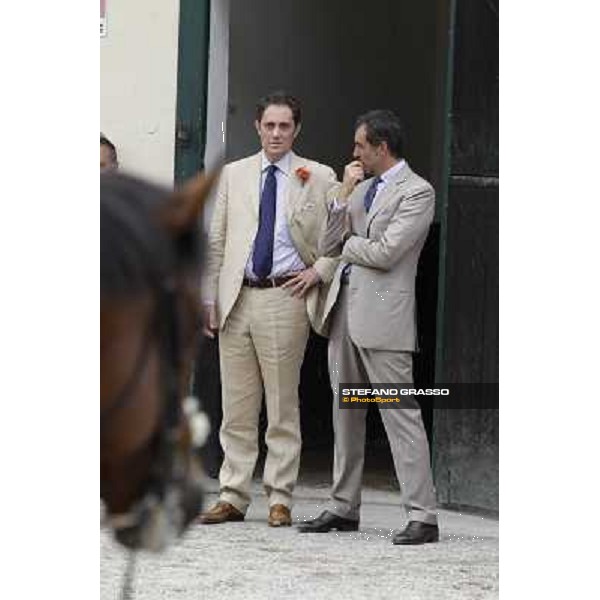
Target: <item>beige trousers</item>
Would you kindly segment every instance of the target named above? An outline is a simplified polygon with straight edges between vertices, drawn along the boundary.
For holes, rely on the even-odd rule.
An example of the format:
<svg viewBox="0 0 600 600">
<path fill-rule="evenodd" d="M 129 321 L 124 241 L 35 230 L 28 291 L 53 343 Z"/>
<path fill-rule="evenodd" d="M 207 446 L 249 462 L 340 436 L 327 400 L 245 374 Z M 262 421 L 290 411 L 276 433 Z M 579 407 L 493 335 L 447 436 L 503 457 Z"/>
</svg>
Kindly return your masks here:
<svg viewBox="0 0 600 600">
<path fill-rule="evenodd" d="M 261 289 L 244 287 L 219 336 L 223 415 L 220 437 L 225 459 L 220 472 L 220 499 L 245 512 L 251 500 L 251 482 L 258 454 L 258 424 L 264 389 L 268 424 L 265 437 L 267 452 L 262 483 L 269 498 L 269 505 L 282 504 L 291 507 L 293 491 L 298 474 L 301 445 L 298 390 L 301 366 L 309 331 L 309 323 L 304 300 L 291 297 L 288 291 L 278 288 Z"/>
</svg>

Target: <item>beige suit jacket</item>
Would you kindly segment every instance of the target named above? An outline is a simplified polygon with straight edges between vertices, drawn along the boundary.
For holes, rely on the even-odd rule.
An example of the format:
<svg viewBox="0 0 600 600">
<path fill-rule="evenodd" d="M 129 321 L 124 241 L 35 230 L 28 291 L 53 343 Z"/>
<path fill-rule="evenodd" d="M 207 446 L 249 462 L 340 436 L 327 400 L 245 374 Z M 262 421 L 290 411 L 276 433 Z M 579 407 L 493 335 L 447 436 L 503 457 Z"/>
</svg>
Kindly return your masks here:
<svg viewBox="0 0 600 600">
<path fill-rule="evenodd" d="M 203 302 L 216 302 L 220 329 L 224 326 L 241 290 L 245 269 L 258 228 L 260 194 L 261 152 L 254 155 L 226 165 L 221 174 L 208 239 L 208 256 L 206 269 L 202 283 Z M 322 332 L 322 311 L 328 288 L 339 261 L 339 257 L 318 257 L 318 242 L 327 220 L 327 195 L 338 183 L 334 172 L 330 167 L 298 156 L 292 153 L 290 174 L 286 202 L 287 221 L 291 238 L 303 262 L 308 266 L 313 266 L 319 274 L 323 283 L 311 289 L 306 298 L 307 310 L 311 324 L 318 333 Z M 303 166 L 309 173 L 309 179 L 303 182 L 296 174 L 296 170 Z"/>
<path fill-rule="evenodd" d="M 349 305 L 348 324 L 350 337 L 356 345 L 363 348 L 402 351 L 414 351 L 417 347 L 415 292 L 415 283 L 418 260 L 434 215 L 435 197 L 432 186 L 416 174 L 405 164 L 378 194 L 367 215 L 364 206 L 364 197 L 372 179 L 367 180 L 358 185 L 350 196 L 348 210 L 330 210 L 326 229 L 321 239 L 319 251 L 324 256 L 335 256 L 341 253 L 341 260 L 326 298 L 323 317 L 325 323 L 329 318 L 339 292 L 341 271 L 348 262 L 352 264 L 349 283 Z M 346 242 L 341 241 L 350 235 Z"/>
</svg>

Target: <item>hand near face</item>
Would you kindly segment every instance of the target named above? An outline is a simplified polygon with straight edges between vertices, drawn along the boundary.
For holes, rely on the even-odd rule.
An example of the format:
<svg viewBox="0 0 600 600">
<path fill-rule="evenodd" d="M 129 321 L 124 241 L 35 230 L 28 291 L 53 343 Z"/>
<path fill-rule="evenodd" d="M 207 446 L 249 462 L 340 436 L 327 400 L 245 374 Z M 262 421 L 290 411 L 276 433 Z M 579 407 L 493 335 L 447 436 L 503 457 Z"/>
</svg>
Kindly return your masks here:
<svg viewBox="0 0 600 600">
<path fill-rule="evenodd" d="M 342 202 L 345 201 L 352 192 L 358 183 L 364 180 L 365 175 L 362 163 L 356 159 L 345 166 L 343 180 L 339 193 L 338 200 Z"/>
<path fill-rule="evenodd" d="M 310 267 L 298 273 L 291 279 L 282 285 L 282 288 L 291 290 L 291 296 L 301 298 L 305 297 L 308 291 L 321 280 L 319 274 L 314 267 Z"/>
</svg>

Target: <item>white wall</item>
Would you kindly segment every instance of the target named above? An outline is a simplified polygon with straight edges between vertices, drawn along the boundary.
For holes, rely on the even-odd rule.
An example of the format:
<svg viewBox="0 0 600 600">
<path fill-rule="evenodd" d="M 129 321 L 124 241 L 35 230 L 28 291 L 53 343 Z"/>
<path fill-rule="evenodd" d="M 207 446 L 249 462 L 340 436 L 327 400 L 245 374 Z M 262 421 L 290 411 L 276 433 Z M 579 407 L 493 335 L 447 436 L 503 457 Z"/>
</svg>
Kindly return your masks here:
<svg viewBox="0 0 600 600">
<path fill-rule="evenodd" d="M 172 184 L 174 172 L 174 134 L 176 113 L 179 0 L 107 0 L 107 36 L 101 39 L 101 104 L 100 129 L 116 145 L 122 168 L 167 185 Z"/>
</svg>

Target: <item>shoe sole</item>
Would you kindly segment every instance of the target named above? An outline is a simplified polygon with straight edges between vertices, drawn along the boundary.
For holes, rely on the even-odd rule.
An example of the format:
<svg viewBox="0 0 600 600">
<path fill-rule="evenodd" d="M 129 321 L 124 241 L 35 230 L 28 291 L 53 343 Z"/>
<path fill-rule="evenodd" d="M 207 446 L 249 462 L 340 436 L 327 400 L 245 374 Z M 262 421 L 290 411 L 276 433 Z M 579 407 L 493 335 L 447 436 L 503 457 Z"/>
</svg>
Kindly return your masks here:
<svg viewBox="0 0 600 600">
<path fill-rule="evenodd" d="M 291 522 L 283 521 L 269 521 L 268 524 L 271 527 L 282 527 L 291 526 L 292 524 Z"/>
<path fill-rule="evenodd" d="M 428 543 L 435 543 L 439 542 L 439 537 L 435 537 L 435 538 L 423 540 L 418 542 L 406 541 L 393 541 L 394 546 L 395 545 L 420 545 Z"/>
<path fill-rule="evenodd" d="M 199 518 L 198 521 L 201 524 L 220 524 L 228 522 L 240 522 L 244 521 L 245 517 L 246 516 L 241 516 L 243 517 L 239 517 L 216 520 Z"/>
</svg>

